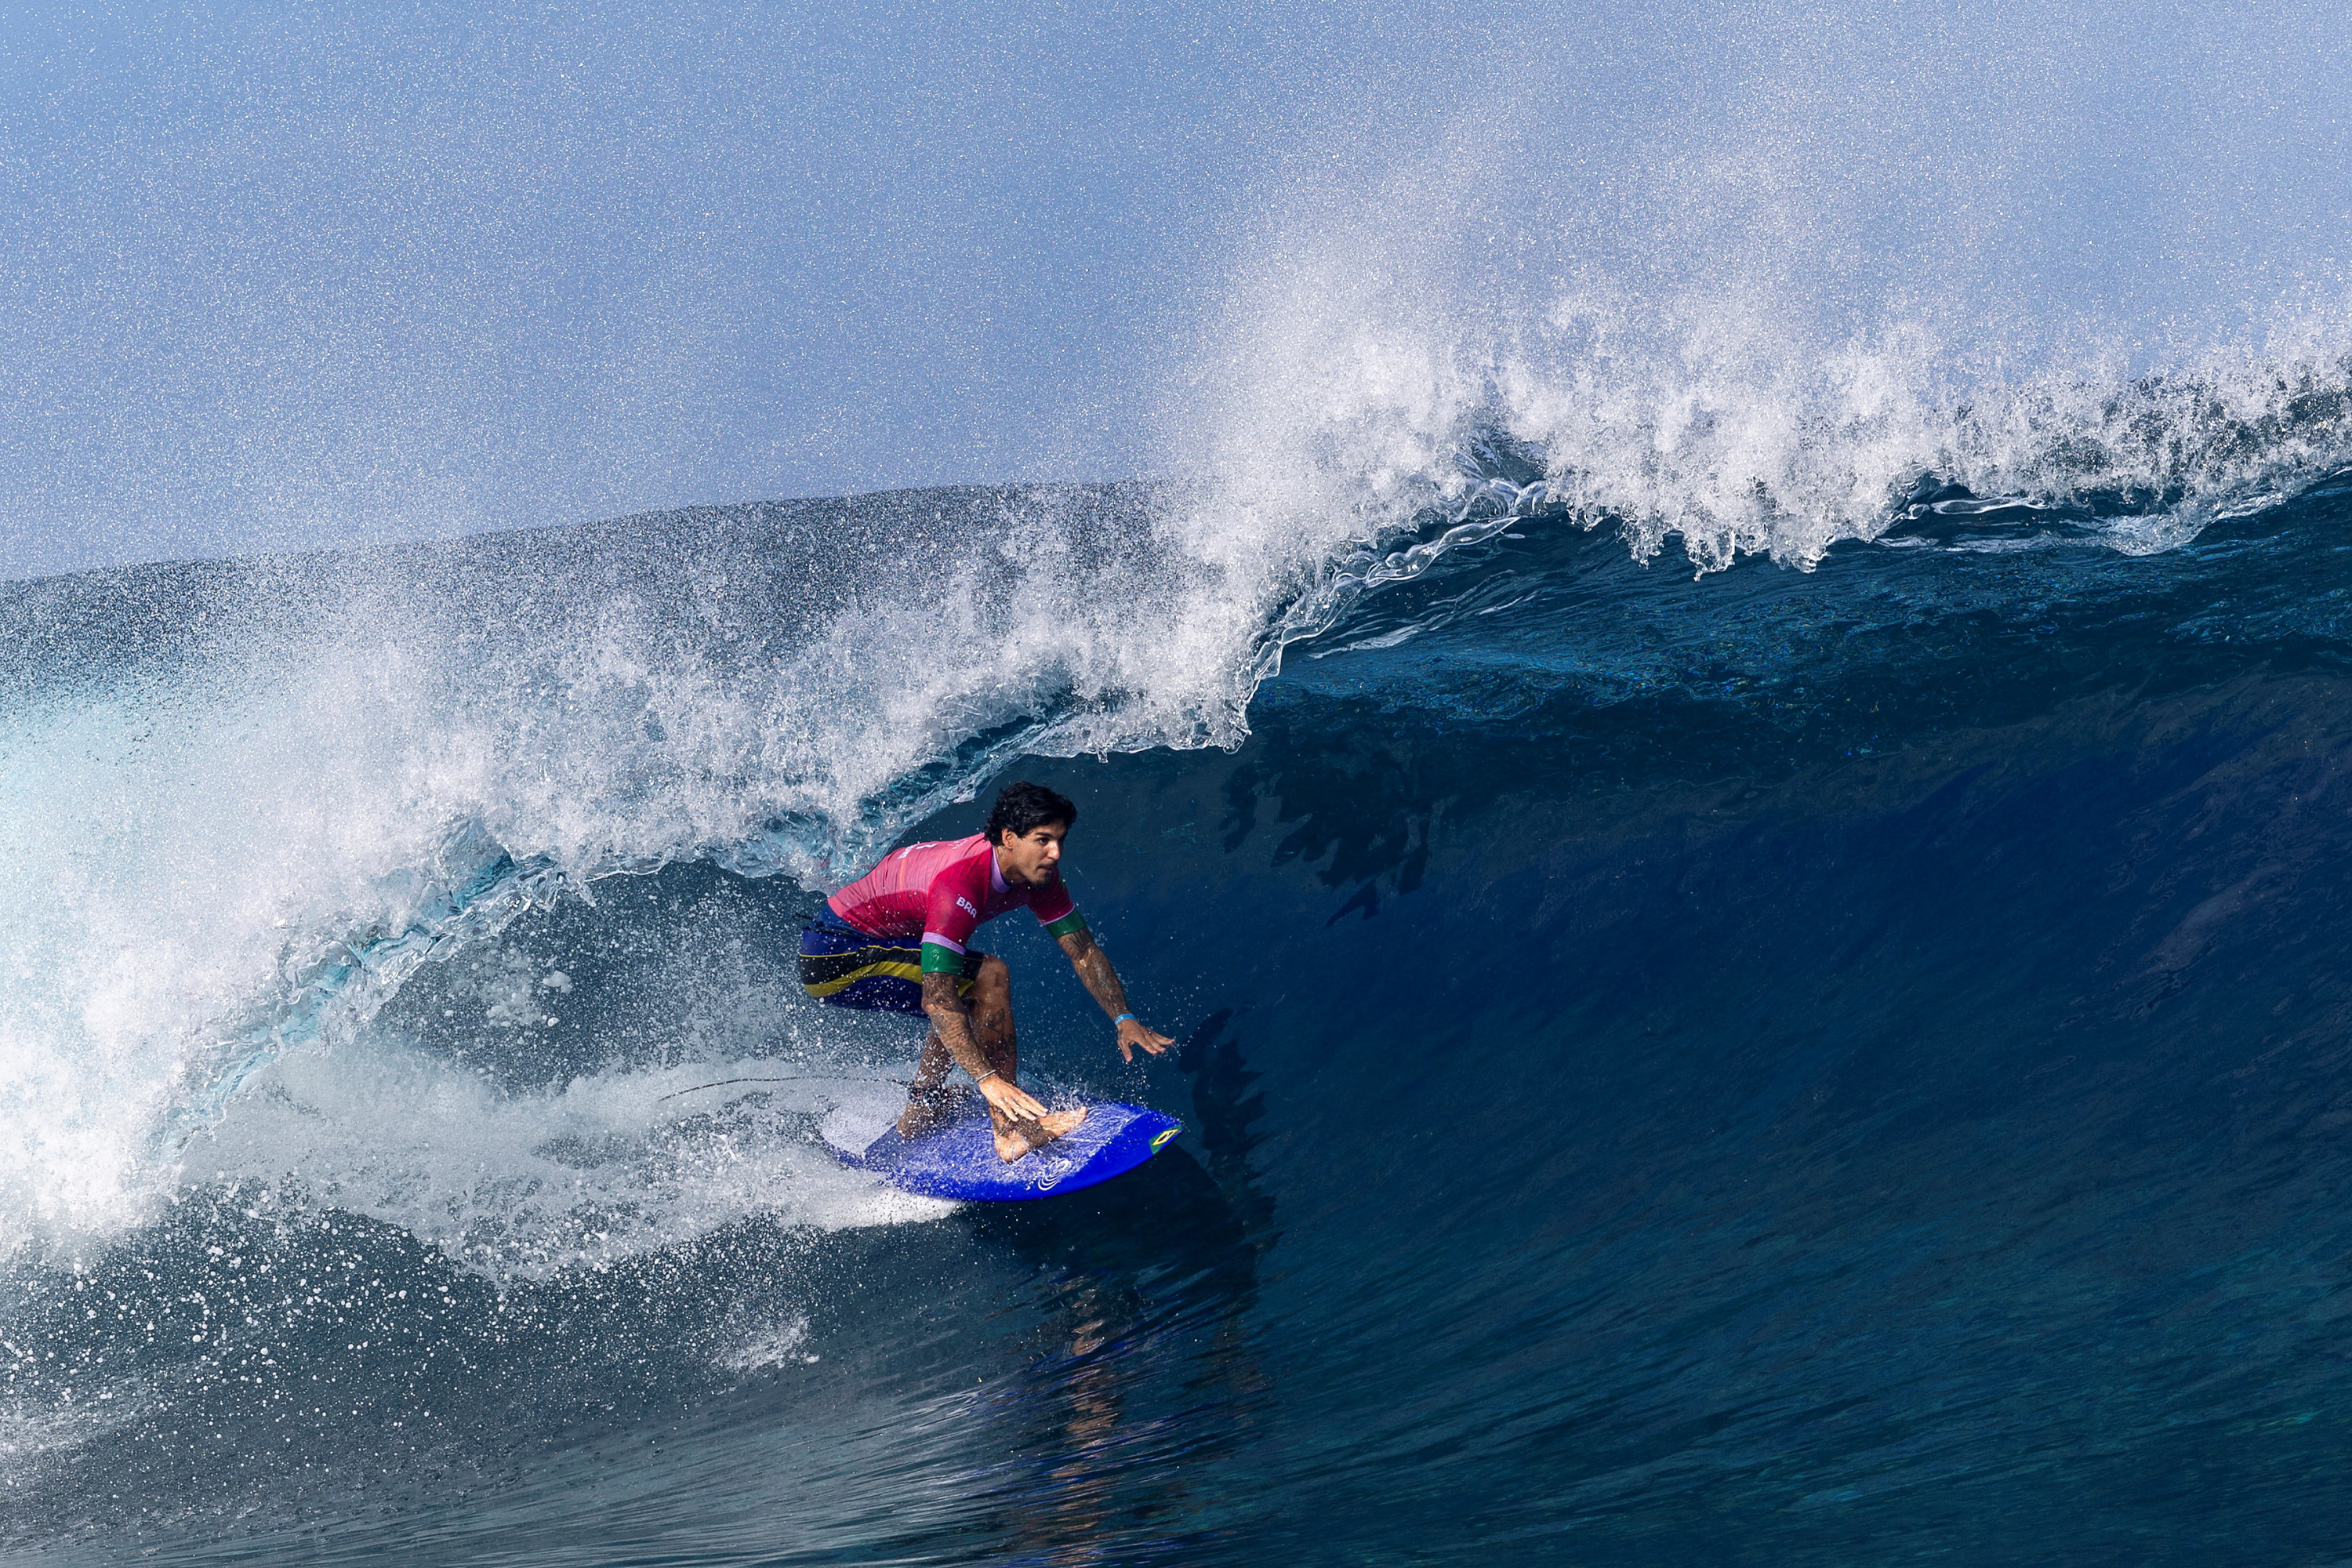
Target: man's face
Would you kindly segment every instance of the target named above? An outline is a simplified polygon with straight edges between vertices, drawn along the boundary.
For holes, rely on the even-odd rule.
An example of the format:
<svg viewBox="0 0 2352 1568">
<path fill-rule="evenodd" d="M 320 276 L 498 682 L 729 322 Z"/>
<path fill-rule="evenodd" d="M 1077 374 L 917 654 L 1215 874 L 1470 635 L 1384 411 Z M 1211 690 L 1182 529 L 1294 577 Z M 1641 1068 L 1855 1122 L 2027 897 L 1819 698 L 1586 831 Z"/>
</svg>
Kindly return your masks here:
<svg viewBox="0 0 2352 1568">
<path fill-rule="evenodd" d="M 1058 863 L 1069 825 L 1054 821 L 1038 826 L 1025 835 L 1017 835 L 1007 829 L 999 839 L 998 863 L 1007 881 L 1017 885 L 1045 886 L 1056 879 Z"/>
</svg>

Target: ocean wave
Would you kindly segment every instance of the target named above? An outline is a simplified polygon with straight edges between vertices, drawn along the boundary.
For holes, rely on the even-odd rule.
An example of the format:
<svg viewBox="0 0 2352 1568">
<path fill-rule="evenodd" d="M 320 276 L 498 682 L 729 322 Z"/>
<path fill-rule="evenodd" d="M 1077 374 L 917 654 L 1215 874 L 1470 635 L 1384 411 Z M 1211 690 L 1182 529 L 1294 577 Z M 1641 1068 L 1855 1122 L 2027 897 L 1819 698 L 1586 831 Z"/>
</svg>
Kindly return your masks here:
<svg viewBox="0 0 2352 1568">
<path fill-rule="evenodd" d="M 1937 377 L 1927 342 L 1898 331 L 1826 357 L 1653 323 L 1645 353 L 1589 304 L 1522 331 L 1509 353 L 1469 341 L 1349 355 L 1304 329 L 1274 348 L 1338 359 L 1225 470 L 1155 486 L 911 492 L 853 501 L 725 509 L 357 554 L 134 572 L 13 586 L 0 606 L 13 647 L 5 756 L 10 902 L 50 914 L 17 938 L 0 1016 L 8 1093 L 30 1133 L 0 1164 L 0 1252 L 108 1235 L 153 1210 L 191 1136 L 211 1126 L 253 1074 L 291 1048 L 350 1039 L 424 964 L 486 940 L 525 911 L 682 860 L 822 889 L 845 881 L 911 824 L 973 794 L 1011 758 L 1238 744 L 1256 690 L 1300 643 L 1372 659 L 1446 634 L 1500 638 L 1534 668 L 1623 692 L 1706 666 L 1718 688 L 1749 679 L 1739 657 L 1689 660 L 1652 618 L 1650 647 L 1595 631 L 1652 591 L 1638 568 L 1675 541 L 1702 576 L 1751 554 L 1811 572 L 1844 542 L 1980 552 L 2057 544 L 2160 559 L 2213 526 L 2322 492 L 2351 455 L 2345 356 L 2319 329 L 2263 354 L 2208 354 L 2166 374 Z M 1594 577 L 1599 556 L 1533 563 L 1511 542 L 1605 533 L 1634 576 Z M 2089 588 L 2053 578 L 2031 590 L 2060 598 Z M 1800 638 L 1784 657 L 1832 657 Z"/>
</svg>

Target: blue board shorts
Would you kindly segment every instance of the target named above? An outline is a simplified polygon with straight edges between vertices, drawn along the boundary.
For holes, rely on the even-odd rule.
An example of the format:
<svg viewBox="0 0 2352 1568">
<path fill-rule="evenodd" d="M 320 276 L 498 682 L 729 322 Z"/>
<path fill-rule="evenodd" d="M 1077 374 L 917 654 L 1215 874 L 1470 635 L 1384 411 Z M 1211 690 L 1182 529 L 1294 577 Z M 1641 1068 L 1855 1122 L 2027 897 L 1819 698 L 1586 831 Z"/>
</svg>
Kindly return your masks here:
<svg viewBox="0 0 2352 1568">
<path fill-rule="evenodd" d="M 923 1016 L 920 942 L 902 943 L 861 932 L 833 913 L 829 906 L 821 906 L 818 916 L 803 930 L 799 956 L 800 978 L 806 992 L 818 1001 L 836 1006 Z M 976 950 L 966 952 L 956 983 L 959 995 L 969 995 L 985 954 Z"/>
</svg>

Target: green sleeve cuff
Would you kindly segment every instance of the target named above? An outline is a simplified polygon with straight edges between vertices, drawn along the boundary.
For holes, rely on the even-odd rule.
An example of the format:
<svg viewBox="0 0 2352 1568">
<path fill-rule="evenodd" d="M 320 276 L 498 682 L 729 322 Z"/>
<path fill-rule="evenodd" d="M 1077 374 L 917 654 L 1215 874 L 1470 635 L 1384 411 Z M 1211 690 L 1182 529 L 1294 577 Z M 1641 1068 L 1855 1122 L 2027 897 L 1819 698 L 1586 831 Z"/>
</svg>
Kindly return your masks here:
<svg viewBox="0 0 2352 1568">
<path fill-rule="evenodd" d="M 965 962 L 964 955 L 938 943 L 925 942 L 920 948 L 920 972 L 926 974 L 937 973 L 961 975 Z"/>
<path fill-rule="evenodd" d="M 1047 924 L 1045 928 L 1048 934 L 1056 939 L 1076 932 L 1087 931 L 1088 927 L 1082 913 L 1074 909 L 1070 913 Z"/>
</svg>

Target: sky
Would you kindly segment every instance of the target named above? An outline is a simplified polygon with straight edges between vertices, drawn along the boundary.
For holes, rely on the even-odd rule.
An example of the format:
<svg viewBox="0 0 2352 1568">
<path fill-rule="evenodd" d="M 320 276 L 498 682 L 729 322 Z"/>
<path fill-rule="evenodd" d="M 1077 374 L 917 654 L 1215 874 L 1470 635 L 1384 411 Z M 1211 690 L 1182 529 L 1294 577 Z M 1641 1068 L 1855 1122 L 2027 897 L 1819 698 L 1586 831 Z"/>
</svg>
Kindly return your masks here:
<svg viewBox="0 0 2352 1568">
<path fill-rule="evenodd" d="M 2343 89 L 2347 25 L 2341 5 L 1908 4 L 1185 4 L 453 5 L 5 7 L 0 75 L 0 579 L 112 564 L 565 522 L 682 505 L 937 484 L 1130 477 L 1181 464 L 1187 391 L 1247 368 L 1263 320 L 1235 300 L 1279 300 L 1318 268 L 1443 265 L 1412 309 L 1438 315 L 1510 291 L 1532 266 L 1547 288 L 1707 268 L 1836 314 L 1908 289 L 2031 318 L 2052 303 L 2147 326 L 2255 311 L 2340 280 L 2351 202 Z"/>
<path fill-rule="evenodd" d="M 693 502 L 955 482 L 1105 477 L 1139 470 L 1139 376 L 1250 184 L 1264 177 L 1283 102 L 1312 83 L 1337 28 L 1234 5 L 1205 7 L 825 5 L 247 7 L 45 14 L 0 41 L 0 186 L 13 213 L 0 248 L 0 545 L 10 577 L 120 560 L 568 521 Z"/>
</svg>

